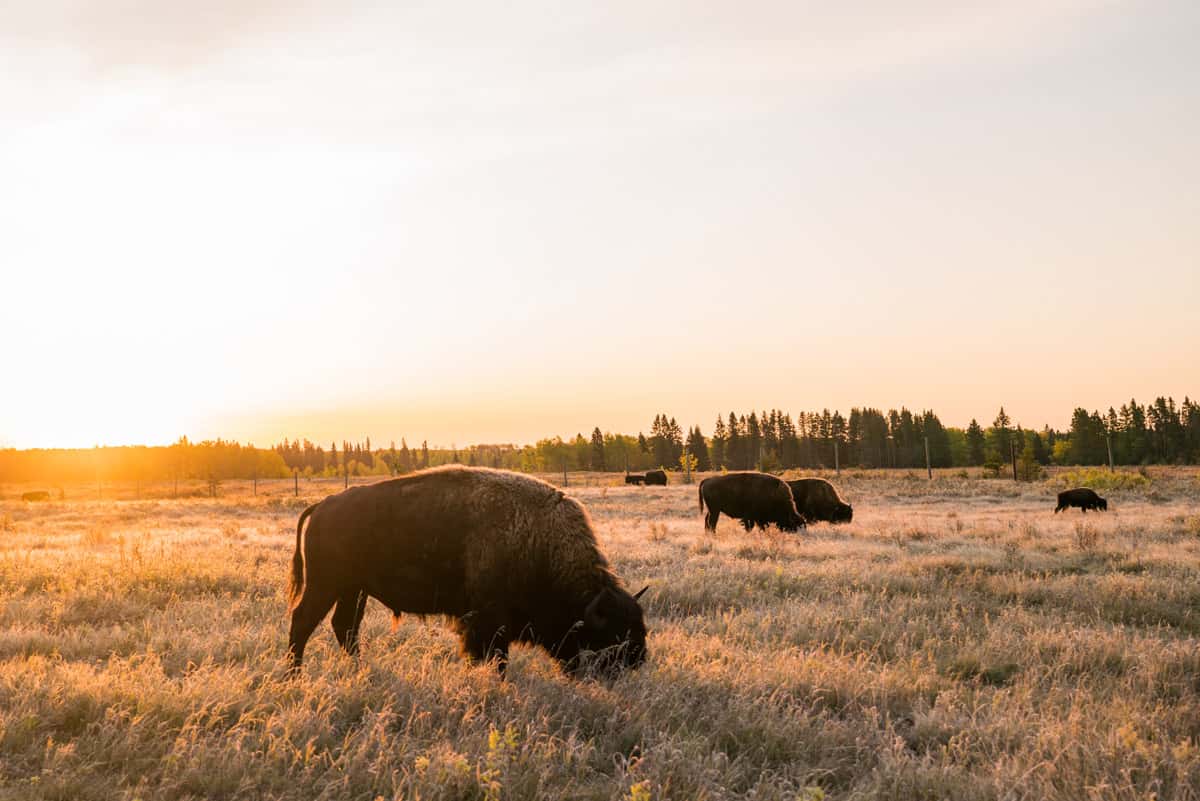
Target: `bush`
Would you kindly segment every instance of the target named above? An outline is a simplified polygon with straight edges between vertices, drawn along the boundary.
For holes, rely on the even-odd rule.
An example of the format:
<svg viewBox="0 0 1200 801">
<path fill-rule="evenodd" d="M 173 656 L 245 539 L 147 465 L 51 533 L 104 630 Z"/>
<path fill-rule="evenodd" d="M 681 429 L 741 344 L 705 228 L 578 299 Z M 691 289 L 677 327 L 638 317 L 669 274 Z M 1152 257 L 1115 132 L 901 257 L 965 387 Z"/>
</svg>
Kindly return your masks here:
<svg viewBox="0 0 1200 801">
<path fill-rule="evenodd" d="M 1146 489 L 1152 484 L 1149 477 L 1138 472 L 1111 472 L 1104 468 L 1086 467 L 1064 471 L 1055 477 L 1055 484 L 1064 488 L 1087 486 L 1098 491 L 1114 490 Z"/>
</svg>

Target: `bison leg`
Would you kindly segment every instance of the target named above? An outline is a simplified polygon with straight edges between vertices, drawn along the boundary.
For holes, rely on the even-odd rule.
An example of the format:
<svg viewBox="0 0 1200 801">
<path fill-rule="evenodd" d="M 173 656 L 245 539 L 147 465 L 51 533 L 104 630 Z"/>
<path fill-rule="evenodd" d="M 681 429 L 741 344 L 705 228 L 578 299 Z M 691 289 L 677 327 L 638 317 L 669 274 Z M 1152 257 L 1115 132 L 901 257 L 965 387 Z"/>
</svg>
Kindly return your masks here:
<svg viewBox="0 0 1200 801">
<path fill-rule="evenodd" d="M 718 510 L 715 510 L 710 507 L 705 517 L 705 529 L 715 533 L 720 513 Z"/>
<path fill-rule="evenodd" d="M 367 597 L 365 590 L 344 594 L 339 597 L 335 605 L 331 622 L 334 632 L 339 644 L 349 655 L 357 654 L 359 629 L 364 616 Z"/>
<path fill-rule="evenodd" d="M 754 526 L 754 521 L 749 519 L 743 519 L 741 522 L 746 532 L 751 532 Z"/>
<path fill-rule="evenodd" d="M 496 660 L 498 673 L 503 677 L 505 675 L 508 659 L 509 635 L 504 625 L 493 617 L 482 613 L 473 613 L 458 619 L 463 653 L 469 658 L 478 661 Z"/>
<path fill-rule="evenodd" d="M 1056 507 L 1054 511 L 1055 515 L 1061 511 L 1065 508 L 1066 508 L 1064 504 L 1059 503 Z"/>
<path fill-rule="evenodd" d="M 313 632 L 334 604 L 336 597 L 333 592 L 323 592 L 306 585 L 302 598 L 293 610 L 289 635 L 290 672 L 297 672 L 301 664 L 306 643 Z"/>
</svg>

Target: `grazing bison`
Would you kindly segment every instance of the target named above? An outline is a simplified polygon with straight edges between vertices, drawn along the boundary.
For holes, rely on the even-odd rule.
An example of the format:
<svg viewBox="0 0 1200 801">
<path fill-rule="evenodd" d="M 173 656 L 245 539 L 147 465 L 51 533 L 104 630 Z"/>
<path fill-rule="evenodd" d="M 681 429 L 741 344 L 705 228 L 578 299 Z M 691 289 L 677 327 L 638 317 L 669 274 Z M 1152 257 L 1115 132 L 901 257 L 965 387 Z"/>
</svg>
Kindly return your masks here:
<svg viewBox="0 0 1200 801">
<path fill-rule="evenodd" d="M 50 493 L 46 491 L 30 491 L 22 494 L 22 501 L 33 502 L 48 501 L 50 498 Z"/>
<path fill-rule="evenodd" d="M 852 519 L 852 507 L 842 499 L 831 483 L 821 478 L 803 478 L 787 482 L 793 494 L 797 511 L 804 516 L 807 521 L 823 521 L 833 523 L 849 523 Z"/>
<path fill-rule="evenodd" d="M 791 490 L 786 482 L 769 474 L 747 471 L 709 477 L 700 482 L 699 489 L 700 512 L 704 513 L 706 505 L 705 528 L 714 532 L 721 513 L 741 521 L 747 532 L 756 525 L 763 528 L 772 523 L 784 531 L 796 531 L 805 525 L 805 519 L 797 510 Z"/>
<path fill-rule="evenodd" d="M 647 471 L 645 475 L 645 481 L 646 485 L 658 485 L 665 486 L 668 484 L 667 473 L 660 469 Z"/>
<path fill-rule="evenodd" d="M 646 480 L 646 476 L 642 474 L 629 474 L 625 476 L 625 483 L 627 484 L 642 485 Z"/>
<path fill-rule="evenodd" d="M 1101 497 L 1093 490 L 1089 488 L 1077 488 L 1060 492 L 1057 497 L 1056 513 L 1070 507 L 1080 508 L 1085 514 L 1090 509 L 1106 511 L 1108 507 L 1106 499 Z"/>
<path fill-rule="evenodd" d="M 332 607 L 332 629 L 344 650 L 354 654 L 367 597 L 374 597 L 394 613 L 449 615 L 467 657 L 482 660 L 494 658 L 503 676 L 510 643 L 525 642 L 542 646 L 574 676 L 589 665 L 606 674 L 640 665 L 646 657 L 646 629 L 638 597 L 627 592 L 598 548 L 587 512 L 578 502 L 545 482 L 511 472 L 452 466 L 346 490 L 305 509 L 299 517 L 291 578 L 291 620 L 289 642 L 292 671 L 299 669 L 307 639 Z"/>
</svg>

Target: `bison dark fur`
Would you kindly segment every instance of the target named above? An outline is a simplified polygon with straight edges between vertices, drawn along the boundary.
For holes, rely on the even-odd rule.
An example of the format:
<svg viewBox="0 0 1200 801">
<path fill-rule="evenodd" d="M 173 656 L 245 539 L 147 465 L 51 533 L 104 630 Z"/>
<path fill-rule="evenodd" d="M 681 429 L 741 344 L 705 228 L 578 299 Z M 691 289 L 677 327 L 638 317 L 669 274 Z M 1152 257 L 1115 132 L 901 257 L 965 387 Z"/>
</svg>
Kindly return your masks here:
<svg viewBox="0 0 1200 801">
<path fill-rule="evenodd" d="M 645 475 L 641 474 L 630 474 L 625 476 L 625 483 L 628 484 L 641 485 L 645 483 L 646 479 Z"/>
<path fill-rule="evenodd" d="M 22 500 L 26 502 L 38 502 L 50 500 L 50 493 L 47 491 L 30 491 L 22 494 Z"/>
<path fill-rule="evenodd" d="M 668 483 L 667 473 L 661 469 L 647 471 L 645 475 L 645 481 L 646 485 L 657 485 L 666 486 Z"/>
<path fill-rule="evenodd" d="M 1055 513 L 1071 507 L 1080 508 L 1085 514 L 1090 509 L 1106 511 L 1108 507 L 1106 499 L 1101 497 L 1093 490 L 1089 488 L 1075 488 L 1058 493 Z"/>
<path fill-rule="evenodd" d="M 348 489 L 304 510 L 297 524 L 297 543 L 292 565 L 290 651 L 292 670 L 300 667 L 307 639 L 332 607 L 332 625 L 339 644 L 354 654 L 367 597 L 377 599 L 394 613 L 449 615 L 467 657 L 482 660 L 495 658 L 503 675 L 510 643 L 523 642 L 542 646 L 573 675 L 590 666 L 605 674 L 640 665 L 645 659 L 646 630 L 638 596 L 627 592 L 598 548 L 589 518 L 581 504 L 545 482 L 510 472 L 454 466 Z"/>
<path fill-rule="evenodd" d="M 805 525 L 805 519 L 797 510 L 790 487 L 783 480 L 765 473 L 747 471 L 714 476 L 704 479 L 699 486 L 700 512 L 705 513 L 705 529 L 715 532 L 720 513 L 739 520 L 748 532 L 756 525 L 763 529 L 772 523 L 784 531 L 796 531 Z"/>
<path fill-rule="evenodd" d="M 786 482 L 793 494 L 797 510 L 808 522 L 821 521 L 833 523 L 848 523 L 852 521 L 853 513 L 852 507 L 842 499 L 831 483 L 822 478 L 802 478 Z"/>
</svg>

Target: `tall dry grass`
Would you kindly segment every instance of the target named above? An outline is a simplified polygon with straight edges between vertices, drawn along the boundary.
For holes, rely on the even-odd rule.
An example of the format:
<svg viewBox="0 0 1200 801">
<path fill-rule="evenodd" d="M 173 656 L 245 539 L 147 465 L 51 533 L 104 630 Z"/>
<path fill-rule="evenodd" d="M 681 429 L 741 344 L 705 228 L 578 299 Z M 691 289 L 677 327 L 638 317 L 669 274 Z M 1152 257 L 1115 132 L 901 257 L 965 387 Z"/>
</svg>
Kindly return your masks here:
<svg viewBox="0 0 1200 801">
<path fill-rule="evenodd" d="M 1109 514 L 1052 514 L 1056 478 L 1028 486 L 942 472 L 935 477 L 844 471 L 841 484 L 857 513 L 849 527 L 814 526 L 802 535 L 748 534 L 724 518 L 715 536 L 704 533 L 693 486 L 626 487 L 600 475 L 571 488 L 589 508 L 605 548 L 629 584 L 649 583 L 650 663 L 613 683 L 571 682 L 538 650 L 516 649 L 508 681 L 462 661 L 446 625 L 405 617 L 394 632 L 382 608 L 370 606 L 359 659 L 340 654 L 327 625 L 312 640 L 301 679 L 284 681 L 285 581 L 297 509 L 314 498 L 254 497 L 240 490 L 212 500 L 0 502 L 0 774 L 0 797 L 18 799 L 206 798 L 471 799 L 881 799 L 1194 799 L 1200 795 L 1200 486 L 1188 471 L 1152 471 L 1145 486 L 1113 488 Z"/>
</svg>

